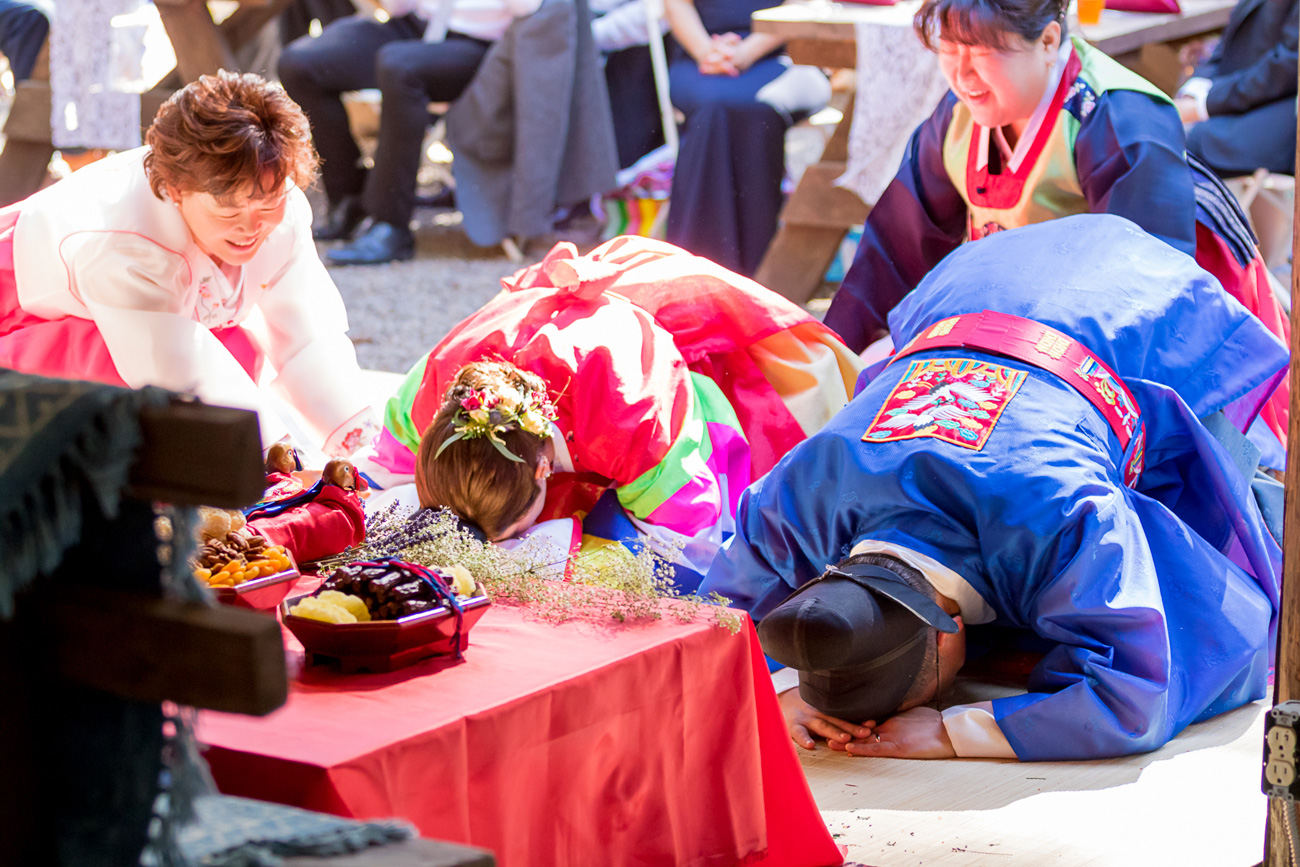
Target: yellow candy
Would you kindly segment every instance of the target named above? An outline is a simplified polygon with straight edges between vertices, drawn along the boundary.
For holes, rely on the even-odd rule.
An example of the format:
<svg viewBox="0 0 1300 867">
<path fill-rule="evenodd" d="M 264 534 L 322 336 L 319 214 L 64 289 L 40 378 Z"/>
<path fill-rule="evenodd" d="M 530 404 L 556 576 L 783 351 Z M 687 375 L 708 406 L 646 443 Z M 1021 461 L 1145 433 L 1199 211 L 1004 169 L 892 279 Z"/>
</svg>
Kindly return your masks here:
<svg viewBox="0 0 1300 867">
<path fill-rule="evenodd" d="M 340 624 L 357 622 L 357 618 L 349 611 L 336 604 L 313 597 L 307 597 L 289 609 L 289 614 L 300 617 L 330 623 Z"/>
<path fill-rule="evenodd" d="M 475 590 L 475 582 L 472 575 L 468 569 L 461 564 L 445 567 L 444 571 L 448 572 L 453 577 L 452 590 L 459 596 L 472 596 Z"/>
<path fill-rule="evenodd" d="M 316 598 L 322 601 L 339 606 L 350 612 L 358 622 L 368 622 L 372 619 L 370 613 L 362 598 L 334 590 L 327 590 L 319 593 Z"/>
</svg>

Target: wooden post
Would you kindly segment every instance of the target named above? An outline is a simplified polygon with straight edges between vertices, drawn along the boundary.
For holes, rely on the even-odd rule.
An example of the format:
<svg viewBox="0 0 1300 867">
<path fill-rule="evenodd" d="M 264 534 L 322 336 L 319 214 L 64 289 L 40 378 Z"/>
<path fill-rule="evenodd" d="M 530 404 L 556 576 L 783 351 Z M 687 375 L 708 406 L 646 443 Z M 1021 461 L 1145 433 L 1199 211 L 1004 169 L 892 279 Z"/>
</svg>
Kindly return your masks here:
<svg viewBox="0 0 1300 867">
<path fill-rule="evenodd" d="M 1285 481 L 1283 573 L 1275 666 L 1274 704 L 1300 698 L 1300 498 L 1294 495 L 1300 485 L 1300 449 L 1296 446 L 1300 437 L 1300 362 L 1300 329 L 1295 329 L 1293 320 L 1290 342 L 1291 363 L 1289 375 L 1291 394 Z M 1270 799 L 1267 817 L 1265 867 L 1300 867 L 1291 863 L 1285 825 L 1287 821 L 1286 810 L 1296 808 L 1289 803 Z M 1297 196 L 1294 227 L 1291 281 L 1292 310 L 1300 303 L 1300 196 Z M 1296 175 L 1300 178 L 1300 148 L 1297 148 Z M 1296 125 L 1300 131 L 1300 118 Z"/>
<path fill-rule="evenodd" d="M 805 304 L 817 289 L 849 227 L 864 222 L 870 209 L 854 192 L 833 186 L 833 181 L 847 169 L 849 134 L 853 117 L 855 99 L 850 98 L 844 109 L 844 115 L 815 165 L 808 167 L 798 185 L 781 210 L 779 228 L 757 269 L 754 280 L 797 304 Z M 791 40 L 787 47 L 797 62 L 810 62 L 820 44 L 809 40 Z M 835 43 L 841 50 L 830 52 L 836 63 L 851 63 L 853 53 L 844 49 L 844 43 Z"/>
</svg>

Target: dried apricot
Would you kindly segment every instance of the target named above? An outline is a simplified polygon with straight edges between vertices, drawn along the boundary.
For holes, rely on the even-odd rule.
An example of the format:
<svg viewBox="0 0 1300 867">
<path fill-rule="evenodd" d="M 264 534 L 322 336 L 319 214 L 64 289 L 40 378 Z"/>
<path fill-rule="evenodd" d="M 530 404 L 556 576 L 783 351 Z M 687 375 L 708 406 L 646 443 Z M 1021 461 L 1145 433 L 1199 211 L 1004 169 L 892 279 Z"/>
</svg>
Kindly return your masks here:
<svg viewBox="0 0 1300 867">
<path fill-rule="evenodd" d="M 331 623 L 357 623 L 357 618 L 345 608 L 313 597 L 307 597 L 289 609 L 290 615 Z"/>
</svg>

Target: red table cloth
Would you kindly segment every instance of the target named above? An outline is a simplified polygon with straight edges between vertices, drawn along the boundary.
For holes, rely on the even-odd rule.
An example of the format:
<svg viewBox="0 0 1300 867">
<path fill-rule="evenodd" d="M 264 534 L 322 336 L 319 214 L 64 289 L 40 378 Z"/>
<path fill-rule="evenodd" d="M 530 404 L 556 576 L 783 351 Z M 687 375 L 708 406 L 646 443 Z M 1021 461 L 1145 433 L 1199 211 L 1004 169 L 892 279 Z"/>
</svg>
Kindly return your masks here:
<svg viewBox="0 0 1300 867">
<path fill-rule="evenodd" d="M 492 849 L 503 867 L 610 865 L 838 865 L 843 859 L 820 817 L 787 733 L 752 626 L 735 635 L 708 623 L 656 622 L 632 625 L 539 622 L 517 608 L 493 607 L 473 629 L 464 661 L 432 660 L 388 674 L 341 675 L 326 667 L 307 668 L 293 684 L 287 705 L 263 719 L 218 713 L 201 713 L 198 731 L 220 791 L 356 818 L 401 817 L 414 823 L 422 835 Z M 286 632 L 291 651 L 301 646 Z"/>
</svg>

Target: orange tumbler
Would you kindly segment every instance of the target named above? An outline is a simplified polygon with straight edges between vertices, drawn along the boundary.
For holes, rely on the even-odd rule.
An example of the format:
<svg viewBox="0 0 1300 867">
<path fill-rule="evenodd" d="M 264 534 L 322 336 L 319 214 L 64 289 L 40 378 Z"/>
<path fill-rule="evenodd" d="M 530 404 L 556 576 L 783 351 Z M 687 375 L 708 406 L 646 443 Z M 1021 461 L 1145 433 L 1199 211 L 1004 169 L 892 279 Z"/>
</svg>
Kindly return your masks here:
<svg viewBox="0 0 1300 867">
<path fill-rule="evenodd" d="M 1080 25 L 1094 25 L 1099 23 L 1102 10 L 1105 4 L 1105 0 L 1077 0 L 1077 19 Z"/>
</svg>

